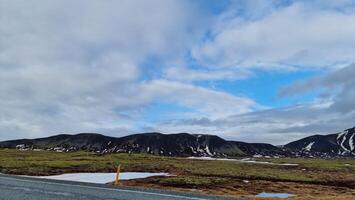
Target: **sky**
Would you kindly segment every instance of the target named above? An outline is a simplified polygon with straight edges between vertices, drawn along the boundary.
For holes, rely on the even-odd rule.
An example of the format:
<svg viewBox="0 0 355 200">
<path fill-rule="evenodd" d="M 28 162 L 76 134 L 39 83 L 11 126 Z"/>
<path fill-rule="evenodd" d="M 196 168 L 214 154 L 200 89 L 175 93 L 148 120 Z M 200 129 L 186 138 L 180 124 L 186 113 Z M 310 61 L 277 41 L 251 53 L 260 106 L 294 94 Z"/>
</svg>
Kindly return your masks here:
<svg viewBox="0 0 355 200">
<path fill-rule="evenodd" d="M 86 0 L 39 0 L 30 2 L 25 0 L 0 0 L 0 140 L 41 137 L 63 133 L 95 132 L 118 137 L 134 133 L 149 132 L 214 134 L 226 139 L 250 142 L 263 142 L 279 145 L 314 134 L 325 134 L 334 133 L 355 126 L 355 1 L 351 0 L 197 0 L 193 1 L 177 0 L 108 0 L 104 1 Z"/>
</svg>

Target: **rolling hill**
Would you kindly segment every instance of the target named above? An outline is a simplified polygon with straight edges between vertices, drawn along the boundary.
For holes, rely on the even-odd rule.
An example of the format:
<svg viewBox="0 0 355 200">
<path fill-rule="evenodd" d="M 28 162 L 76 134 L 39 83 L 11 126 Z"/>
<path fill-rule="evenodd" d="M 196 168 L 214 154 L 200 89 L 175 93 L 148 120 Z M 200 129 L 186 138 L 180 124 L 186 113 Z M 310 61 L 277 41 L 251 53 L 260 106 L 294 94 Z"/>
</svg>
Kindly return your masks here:
<svg viewBox="0 0 355 200">
<path fill-rule="evenodd" d="M 81 150 L 94 151 L 100 153 L 113 153 L 117 152 L 136 153 L 145 153 L 157 155 L 172 156 L 220 156 L 218 157 L 235 156 L 268 155 L 277 156 L 284 155 L 284 151 L 277 147 L 269 144 L 255 143 L 248 143 L 231 141 L 227 141 L 217 136 L 212 135 L 192 134 L 185 133 L 173 134 L 151 133 L 136 134 L 118 138 L 106 136 L 94 133 L 80 133 L 82 134 L 71 135 L 63 134 L 44 138 L 15 140 L 10 141 L 0 142 L 0 148 L 34 149 L 39 150 L 51 150 L 65 152 Z"/>
<path fill-rule="evenodd" d="M 0 148 L 16 148 L 22 150 L 48 150 L 62 152 L 69 152 L 81 150 L 102 153 L 118 153 L 122 152 L 129 153 L 144 153 L 165 156 L 180 156 L 187 157 L 191 156 L 204 157 L 227 157 L 250 156 L 258 157 L 259 156 L 283 156 L 306 157 L 355 157 L 355 127 L 338 133 L 326 135 L 313 135 L 287 144 L 283 146 L 276 146 L 264 143 L 249 143 L 237 141 L 228 141 L 214 135 L 194 134 L 185 133 L 171 134 L 164 134 L 155 132 L 149 133 L 136 134 L 123 137 L 111 137 L 95 133 L 82 133 L 74 135 L 64 134 L 44 138 L 32 139 L 24 139 L 0 142 Z"/>
</svg>

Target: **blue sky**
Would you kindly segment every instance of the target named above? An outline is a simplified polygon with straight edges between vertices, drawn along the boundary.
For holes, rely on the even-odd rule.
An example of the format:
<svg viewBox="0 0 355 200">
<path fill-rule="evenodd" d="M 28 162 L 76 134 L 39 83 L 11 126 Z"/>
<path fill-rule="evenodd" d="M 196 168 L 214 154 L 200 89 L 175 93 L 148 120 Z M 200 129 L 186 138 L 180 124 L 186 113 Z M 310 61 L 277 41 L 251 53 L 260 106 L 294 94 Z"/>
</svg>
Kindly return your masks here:
<svg viewBox="0 0 355 200">
<path fill-rule="evenodd" d="M 120 136 L 139 132 L 158 131 L 166 133 L 182 132 L 215 134 L 227 139 L 282 144 L 308 135 L 332 133 L 354 126 L 355 108 L 353 83 L 355 52 L 355 2 L 350 0 L 333 1 L 329 0 L 258 0 L 188 1 L 180 0 L 126 1 L 59 1 L 30 3 L 22 1 L 0 1 L 0 122 L 0 140 L 39 137 L 62 133 L 97 132 L 114 136 Z"/>
</svg>

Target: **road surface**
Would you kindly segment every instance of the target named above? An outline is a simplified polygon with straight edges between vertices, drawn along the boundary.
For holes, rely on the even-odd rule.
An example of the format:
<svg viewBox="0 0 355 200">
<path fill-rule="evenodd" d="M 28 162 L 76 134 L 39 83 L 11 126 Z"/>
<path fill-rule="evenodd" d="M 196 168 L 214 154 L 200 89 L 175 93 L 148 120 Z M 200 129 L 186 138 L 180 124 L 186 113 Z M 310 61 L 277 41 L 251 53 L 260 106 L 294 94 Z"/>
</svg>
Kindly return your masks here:
<svg viewBox="0 0 355 200">
<path fill-rule="evenodd" d="M 96 200 L 100 199 L 111 200 L 186 200 L 222 200 L 227 198 L 200 195 L 187 193 L 169 192 L 165 191 L 130 187 L 118 187 L 101 184 L 94 184 L 51 180 L 32 178 L 14 176 L 4 175 L 0 175 L 0 199 L 3 200 L 66 200 L 70 199 L 77 200 Z"/>
</svg>

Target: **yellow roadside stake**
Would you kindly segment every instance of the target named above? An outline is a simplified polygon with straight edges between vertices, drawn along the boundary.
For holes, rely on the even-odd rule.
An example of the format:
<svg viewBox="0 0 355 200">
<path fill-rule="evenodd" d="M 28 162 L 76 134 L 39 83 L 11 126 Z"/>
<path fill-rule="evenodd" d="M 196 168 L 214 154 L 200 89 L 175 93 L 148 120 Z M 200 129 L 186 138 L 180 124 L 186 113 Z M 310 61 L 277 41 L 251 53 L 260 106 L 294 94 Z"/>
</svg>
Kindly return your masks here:
<svg viewBox="0 0 355 200">
<path fill-rule="evenodd" d="M 118 185 L 119 184 L 119 180 L 120 172 L 121 165 L 118 165 L 117 170 L 116 178 L 115 181 L 115 185 Z"/>
</svg>

